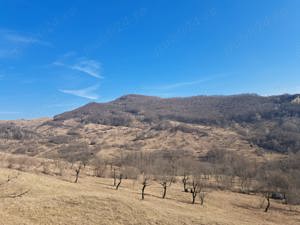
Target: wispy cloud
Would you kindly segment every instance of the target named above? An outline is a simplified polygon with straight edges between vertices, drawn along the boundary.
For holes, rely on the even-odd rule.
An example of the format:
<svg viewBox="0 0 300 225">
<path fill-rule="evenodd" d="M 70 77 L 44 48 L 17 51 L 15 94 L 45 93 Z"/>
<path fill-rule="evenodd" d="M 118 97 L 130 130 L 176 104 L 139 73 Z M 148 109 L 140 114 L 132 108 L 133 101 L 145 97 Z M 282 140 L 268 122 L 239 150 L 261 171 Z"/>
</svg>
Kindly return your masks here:
<svg viewBox="0 0 300 225">
<path fill-rule="evenodd" d="M 42 45 L 49 46 L 52 45 L 48 42 L 43 41 L 36 38 L 34 38 L 30 36 L 26 36 L 14 33 L 9 33 L 4 36 L 4 38 L 8 41 L 9 41 L 13 43 L 20 44 L 37 44 Z"/>
<path fill-rule="evenodd" d="M 18 56 L 25 48 L 34 45 L 51 46 L 51 44 L 50 43 L 39 39 L 35 37 L 33 36 L 35 35 L 26 34 L 19 32 L 11 30 L 4 29 L 0 29 L 0 57 L 2 58 L 6 58 Z"/>
<path fill-rule="evenodd" d="M 98 90 L 99 86 L 100 85 L 95 85 L 85 88 L 81 89 L 65 90 L 67 89 L 59 90 L 59 91 L 63 93 L 73 95 L 79 97 L 86 98 L 92 100 L 97 100 L 99 97 L 100 96 L 96 93 L 94 93 Z"/>
<path fill-rule="evenodd" d="M 101 64 L 98 62 L 94 60 L 83 60 L 70 67 L 71 69 L 80 71 L 81 72 L 85 73 L 91 76 L 98 78 L 102 78 L 101 73 Z"/>
<path fill-rule="evenodd" d="M 150 89 L 153 90 L 168 90 L 180 88 L 190 86 L 197 85 L 202 83 L 209 82 L 209 81 L 225 77 L 229 75 L 230 74 L 219 74 L 215 75 L 212 75 L 208 77 L 203 78 L 198 80 L 188 81 L 173 83 L 164 85 L 149 87 L 144 88 L 148 90 Z"/>
<path fill-rule="evenodd" d="M 84 73 L 88 75 L 99 79 L 102 78 L 103 78 L 102 73 L 102 67 L 101 63 L 97 61 L 92 59 L 82 58 L 75 59 L 71 60 L 69 58 L 74 56 L 77 53 L 71 52 L 66 54 L 65 54 L 58 60 L 53 63 L 53 64 L 57 66 L 61 66 Z M 69 61 L 74 61 L 72 62 L 67 62 Z M 75 60 L 75 64 L 74 62 Z"/>
</svg>

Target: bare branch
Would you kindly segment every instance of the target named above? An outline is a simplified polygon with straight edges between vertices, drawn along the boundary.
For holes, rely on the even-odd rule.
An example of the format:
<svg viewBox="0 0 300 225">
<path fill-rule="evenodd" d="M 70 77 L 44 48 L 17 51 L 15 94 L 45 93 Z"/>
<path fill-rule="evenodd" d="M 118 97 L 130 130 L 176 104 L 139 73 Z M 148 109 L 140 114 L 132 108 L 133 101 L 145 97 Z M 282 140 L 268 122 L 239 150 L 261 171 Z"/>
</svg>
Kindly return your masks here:
<svg viewBox="0 0 300 225">
<path fill-rule="evenodd" d="M 14 193 L 3 196 L 0 197 L 2 198 L 19 198 L 25 195 L 30 192 L 30 190 L 26 190 L 26 191 L 19 193 Z"/>
</svg>

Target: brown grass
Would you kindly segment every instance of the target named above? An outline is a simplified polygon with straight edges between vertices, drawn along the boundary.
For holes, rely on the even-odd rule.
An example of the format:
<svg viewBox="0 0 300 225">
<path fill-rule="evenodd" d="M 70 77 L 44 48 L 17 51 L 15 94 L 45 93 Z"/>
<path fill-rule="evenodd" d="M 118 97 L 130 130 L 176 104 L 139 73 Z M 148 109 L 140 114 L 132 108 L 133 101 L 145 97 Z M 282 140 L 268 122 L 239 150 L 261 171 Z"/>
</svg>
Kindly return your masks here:
<svg viewBox="0 0 300 225">
<path fill-rule="evenodd" d="M 175 184 L 168 190 L 167 199 L 160 199 L 161 191 L 160 186 L 154 183 L 146 189 L 145 201 L 140 200 L 140 191 L 141 186 L 137 181 L 125 180 L 118 192 L 112 188 L 112 179 L 103 179 L 91 177 L 81 177 L 78 184 L 73 183 L 45 175 L 39 175 L 6 169 L 0 169 L 0 181 L 6 179 L 8 174 L 20 173 L 20 178 L 0 189 L 0 225 L 59 224 L 63 225 L 122 224 L 168 224 L 172 225 L 181 224 L 209 224 L 264 225 L 278 224 L 293 225 L 300 223 L 300 207 L 291 208 L 277 202 L 273 202 L 269 213 L 264 213 L 260 207 L 261 197 L 221 191 L 213 191 L 209 193 L 204 206 L 190 204 L 191 197 L 189 193 L 182 193 L 180 184 Z M 6 193 L 15 192 L 30 189 L 29 193 L 21 198 L 1 198 Z"/>
<path fill-rule="evenodd" d="M 31 130 L 41 135 L 41 137 L 31 139 L 19 140 L 14 140 L 0 139 L 0 149 L 2 152 L 18 154 L 26 154 L 34 157 L 47 158 L 62 158 L 59 152 L 67 147 L 65 143 L 55 143 L 49 142 L 52 138 L 64 136 L 66 143 L 76 145 L 87 144 L 89 149 L 103 158 L 111 158 L 120 152 L 133 151 L 139 151 L 146 152 L 160 150 L 183 150 L 197 156 L 205 156 L 207 152 L 212 149 L 225 149 L 235 151 L 249 158 L 255 158 L 259 161 L 263 161 L 268 158 L 282 157 L 282 155 L 264 153 L 258 146 L 252 146 L 239 134 L 231 129 L 226 129 L 208 126 L 187 124 L 170 121 L 168 122 L 175 128 L 179 126 L 187 127 L 192 130 L 196 130 L 200 132 L 185 132 L 176 129 L 156 130 L 146 125 L 142 128 L 132 127 L 110 126 L 98 124 L 86 124 L 84 125 L 73 120 L 68 120 L 64 121 L 64 126 L 57 126 L 41 125 L 48 120 L 22 121 L 14 121 L 14 124 L 28 130 Z M 75 139 L 67 140 L 67 137 L 72 138 L 71 131 L 79 135 L 74 135 Z M 90 145 L 91 141 L 95 144 Z M 74 154 L 70 151 L 70 155 Z"/>
</svg>

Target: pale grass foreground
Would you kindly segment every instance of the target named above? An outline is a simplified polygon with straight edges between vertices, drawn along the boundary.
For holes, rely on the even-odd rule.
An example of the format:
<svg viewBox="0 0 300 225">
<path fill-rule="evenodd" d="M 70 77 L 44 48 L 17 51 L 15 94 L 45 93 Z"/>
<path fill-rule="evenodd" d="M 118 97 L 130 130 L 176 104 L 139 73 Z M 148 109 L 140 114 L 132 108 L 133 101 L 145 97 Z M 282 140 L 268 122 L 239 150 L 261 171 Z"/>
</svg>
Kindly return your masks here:
<svg viewBox="0 0 300 225">
<path fill-rule="evenodd" d="M 92 177 L 80 177 L 79 183 L 75 184 L 52 176 L 22 172 L 6 169 L 0 169 L 0 181 L 6 180 L 9 174 L 20 173 L 18 178 L 1 189 L 0 212 L 0 225 L 7 225 L 101 225 L 120 224 L 129 225 L 155 224 L 170 225 L 182 224 L 229 225 L 293 225 L 300 224 L 300 208 L 287 206 L 274 201 L 269 212 L 265 214 L 259 206 L 262 198 L 257 196 L 234 193 L 226 191 L 212 191 L 208 194 L 203 207 L 199 204 L 191 205 L 191 194 L 182 192 L 181 183 L 173 184 L 168 191 L 166 199 L 161 199 L 161 186 L 154 183 L 146 189 L 145 201 L 140 200 L 140 190 L 141 186 L 137 181 L 125 180 L 118 192 L 112 186 L 112 180 Z M 3 198 L 6 192 L 16 192 L 22 190 L 30 190 L 29 193 L 19 198 Z"/>
</svg>

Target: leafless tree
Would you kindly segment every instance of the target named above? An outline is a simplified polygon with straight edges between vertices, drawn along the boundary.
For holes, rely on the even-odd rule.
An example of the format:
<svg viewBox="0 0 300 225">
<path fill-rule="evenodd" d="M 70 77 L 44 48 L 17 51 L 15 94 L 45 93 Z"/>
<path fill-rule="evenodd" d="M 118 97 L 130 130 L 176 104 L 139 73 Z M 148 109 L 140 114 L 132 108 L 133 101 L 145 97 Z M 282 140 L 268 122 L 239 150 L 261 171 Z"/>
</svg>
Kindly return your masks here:
<svg viewBox="0 0 300 225">
<path fill-rule="evenodd" d="M 77 183 L 79 178 L 80 173 L 83 167 L 84 166 L 82 162 L 80 161 L 76 167 L 75 170 L 75 179 L 74 183 Z"/>
<path fill-rule="evenodd" d="M 184 192 L 188 192 L 188 190 L 187 185 L 189 180 L 189 176 L 188 175 L 184 173 L 182 178 L 183 188 Z"/>
<path fill-rule="evenodd" d="M 116 168 L 113 168 L 113 175 L 112 173 L 113 179 L 113 185 L 115 188 L 116 184 L 117 176 L 116 172 Z"/>
<path fill-rule="evenodd" d="M 300 151 L 297 153 L 290 153 L 288 158 L 283 166 L 284 166 L 284 170 L 287 175 L 288 181 L 288 188 L 286 191 L 286 203 L 291 204 L 300 204 Z"/>
<path fill-rule="evenodd" d="M 94 161 L 93 165 L 94 163 L 94 175 L 97 177 L 104 177 L 105 172 L 107 167 L 107 162 L 104 160 L 100 160 L 102 159 L 98 158 Z"/>
<path fill-rule="evenodd" d="M 249 193 L 253 179 L 255 178 L 257 171 L 257 164 L 255 160 L 251 160 L 247 158 L 246 157 L 232 152 L 230 156 L 232 160 L 230 162 L 231 172 L 231 177 L 237 177 L 239 181 L 240 189 L 241 192 L 245 193 Z"/>
<path fill-rule="evenodd" d="M 166 198 L 167 188 L 171 186 L 171 185 L 175 180 L 176 166 L 172 156 L 167 158 L 168 159 L 162 158 L 157 158 L 154 162 L 152 169 L 155 176 L 154 177 L 162 187 L 163 188 L 162 197 L 164 200 L 165 196 Z"/>
<path fill-rule="evenodd" d="M 111 171 L 113 179 L 113 186 L 115 187 L 117 186 L 118 172 L 119 174 L 119 179 L 120 183 L 122 181 L 123 175 L 122 171 L 123 169 L 123 165 L 125 164 L 124 155 L 122 151 L 121 150 L 111 161 Z M 121 179 L 120 180 L 120 176 L 122 177 Z M 122 176 L 121 175 L 122 173 Z"/>
<path fill-rule="evenodd" d="M 196 163 L 194 159 L 190 157 L 187 156 L 187 157 L 180 159 L 177 162 L 178 171 L 178 175 L 182 177 L 181 179 L 183 186 L 183 190 L 184 192 L 188 192 L 189 191 L 187 186 L 190 179 L 190 176 L 192 173 Z"/>
<path fill-rule="evenodd" d="M 142 198 L 142 200 L 144 200 L 145 192 L 146 187 L 151 185 L 151 177 L 148 175 L 143 174 L 141 178 L 142 190 L 141 194 Z"/>
<path fill-rule="evenodd" d="M 190 190 L 190 191 L 192 195 L 192 204 L 195 204 L 196 198 L 198 194 L 200 195 L 200 199 L 202 204 L 204 203 L 205 195 L 205 189 L 207 185 L 207 179 L 205 175 L 206 173 L 206 169 L 204 165 L 200 163 L 195 163 L 194 168 L 193 174 L 192 174 L 189 182 Z"/>
<path fill-rule="evenodd" d="M 192 204 L 195 204 L 196 198 L 198 194 L 202 192 L 203 188 L 203 184 L 201 180 L 201 177 L 199 176 L 192 176 L 190 183 L 190 191 L 192 195 Z"/>
<path fill-rule="evenodd" d="M 288 180 L 285 174 L 277 170 L 270 170 L 270 168 L 264 167 L 263 166 L 260 170 L 258 178 L 259 183 L 258 187 L 258 191 L 262 193 L 264 197 L 267 202 L 267 204 L 264 211 L 267 213 L 271 205 L 271 201 L 270 200 L 274 194 L 280 194 L 285 193 L 285 191 L 288 187 Z"/>
<path fill-rule="evenodd" d="M 65 168 L 66 166 L 64 161 L 59 159 L 55 161 L 55 165 L 58 170 L 58 172 L 56 172 L 57 175 L 62 176 L 64 175 Z"/>
<path fill-rule="evenodd" d="M 119 180 L 117 185 L 116 186 L 116 190 L 118 190 L 121 184 L 123 178 L 123 174 L 121 172 L 118 177 Z"/>
<path fill-rule="evenodd" d="M 140 174 L 139 170 L 135 167 L 129 166 L 125 166 L 122 168 L 123 174 L 124 174 L 126 179 L 131 179 L 135 180 L 137 179 L 139 174 Z"/>
<path fill-rule="evenodd" d="M 206 198 L 208 192 L 203 189 L 202 189 L 200 193 L 199 192 L 200 204 L 203 205 Z"/>
<path fill-rule="evenodd" d="M 163 190 L 162 196 L 163 200 L 166 196 L 167 190 L 168 186 L 169 188 L 173 182 L 174 182 L 175 178 L 174 176 L 162 175 L 160 176 L 159 176 L 156 178 L 161 186 L 162 186 Z"/>
</svg>

